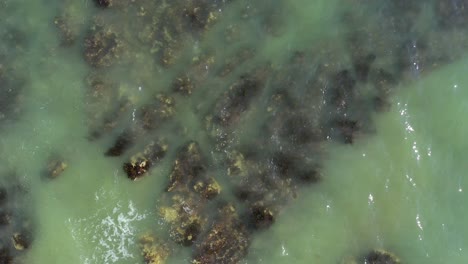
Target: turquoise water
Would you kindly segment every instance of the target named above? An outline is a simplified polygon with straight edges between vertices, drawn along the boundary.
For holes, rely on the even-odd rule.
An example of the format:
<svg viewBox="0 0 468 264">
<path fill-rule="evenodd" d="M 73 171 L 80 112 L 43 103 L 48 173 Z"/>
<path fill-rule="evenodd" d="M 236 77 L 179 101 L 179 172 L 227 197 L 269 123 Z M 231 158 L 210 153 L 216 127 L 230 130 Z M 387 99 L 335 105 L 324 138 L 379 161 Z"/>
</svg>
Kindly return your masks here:
<svg viewBox="0 0 468 264">
<path fill-rule="evenodd" d="M 28 2 L 2 0 L 0 4 L 0 75 L 13 79 L 11 88 L 2 82 L 2 113 L 7 117 L 0 119 L 1 183 L 12 191 L 15 184 L 22 186 L 23 192 L 16 191 L 7 205 L 15 210 L 14 225 L 26 218 L 33 238 L 27 250 L 14 253 L 16 263 L 143 263 L 139 239 L 148 232 L 170 247 L 167 263 L 190 263 L 194 247 L 183 247 L 173 242 L 166 231 L 171 227 L 160 213 L 171 194 L 165 192 L 178 150 L 189 140 L 197 141 L 205 156 L 211 161 L 208 171 L 222 186 L 220 198 L 236 204 L 241 215 L 244 204 L 233 199 L 233 181 L 225 177 L 224 154 L 240 146 L 252 144 L 265 156 L 269 156 L 277 141 L 255 141 L 263 135 L 261 123 L 290 110 L 272 104 L 270 99 L 278 89 L 285 88 L 300 102 L 299 109 L 313 116 L 326 111 L 326 88 L 308 94 L 311 84 L 329 87 L 328 74 L 350 67 L 354 57 L 371 49 L 377 55 L 370 76 L 381 68 L 393 73 L 395 64 L 406 69 L 394 75 L 397 80 L 387 99 L 390 106 L 384 111 L 377 112 L 365 107 L 364 128 L 353 136 L 353 144 L 344 144 L 333 132 L 329 141 L 295 147 L 313 162 L 320 162 L 321 182 L 270 190 L 279 197 L 272 206 L 275 216 L 275 222 L 267 230 L 251 231 L 249 253 L 240 263 L 340 263 L 346 259 L 358 258 L 373 249 L 384 249 L 395 254 L 405 263 L 464 263 L 468 261 L 467 246 L 465 172 L 465 137 L 468 127 L 464 122 L 468 82 L 465 72 L 468 65 L 463 53 L 466 43 L 464 31 L 457 26 L 447 30 L 437 29 L 437 16 L 431 8 L 448 1 L 428 2 L 414 12 L 410 4 L 358 1 L 343 4 L 338 1 L 255 1 L 201 1 L 216 4 L 212 11 L 213 20 L 200 28 L 185 26 L 187 8 L 170 12 L 172 5 L 178 6 L 183 1 L 113 1 L 110 8 L 97 8 L 94 1 Z M 220 136 L 224 130 L 209 123 L 210 111 L 241 74 L 257 70 L 266 67 L 265 87 L 236 123 L 227 129 L 230 141 L 224 146 Z M 166 156 L 137 182 L 129 180 L 121 165 L 155 136 L 164 138 L 169 146 Z M 159 93 L 170 93 L 175 99 L 175 113 L 170 122 L 159 122 L 157 130 L 145 133 L 136 120 L 140 109 Z M 88 35 L 102 25 L 119 39 L 115 54 L 111 50 L 108 66 L 89 65 L 84 57 Z M 105 157 L 105 152 L 123 130 L 130 127 L 141 133 L 133 148 L 120 157 Z M 49 158 L 60 156 L 69 165 L 57 179 L 45 179 L 44 174 Z M 192 95 L 171 94 L 173 80 L 186 73 L 195 85 Z M 95 93 L 87 81 L 93 73 L 114 84 Z M 360 96 L 375 93 L 372 83 L 358 82 Z M 118 111 L 117 125 L 102 129 L 102 121 Z M 11 244 L 10 229 L 2 228 L 2 246 Z M 71 35 L 64 34 L 53 22 L 62 17 Z M 466 14 L 460 10 L 449 23 L 458 25 Z M 303 62 L 292 65 L 290 57 L 301 52 Z M 403 9 L 410 10 L 396 19 L 390 19 Z M 103 132 L 98 139 L 92 138 L 95 131 Z"/>
</svg>

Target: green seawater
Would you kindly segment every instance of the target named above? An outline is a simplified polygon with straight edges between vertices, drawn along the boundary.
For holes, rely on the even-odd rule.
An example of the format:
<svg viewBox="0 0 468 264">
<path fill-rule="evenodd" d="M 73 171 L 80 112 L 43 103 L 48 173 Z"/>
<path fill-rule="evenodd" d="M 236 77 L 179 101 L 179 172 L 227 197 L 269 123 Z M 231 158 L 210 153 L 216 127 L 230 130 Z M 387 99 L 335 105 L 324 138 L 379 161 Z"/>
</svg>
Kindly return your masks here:
<svg viewBox="0 0 468 264">
<path fill-rule="evenodd" d="M 368 138 L 360 140 L 352 147 L 334 147 L 326 163 L 326 173 L 328 180 L 311 192 L 302 194 L 286 211 L 271 233 L 266 232 L 255 239 L 254 248 L 258 249 L 251 263 L 338 263 L 343 254 L 353 255 L 365 248 L 379 247 L 399 252 L 406 263 L 464 263 L 468 260 L 465 221 L 467 217 L 466 204 L 467 200 L 465 175 L 466 167 L 464 150 L 467 143 L 464 137 L 468 128 L 462 120 L 467 107 L 466 102 L 468 79 L 465 73 L 468 61 L 462 60 L 416 81 L 406 87 L 400 87 L 399 91 L 392 99 L 393 106 L 390 112 L 376 116 L 377 125 L 376 134 Z"/>
<path fill-rule="evenodd" d="M 323 180 L 318 184 L 305 187 L 284 208 L 269 229 L 255 233 L 245 263 L 301 263 L 334 264 L 353 256 L 359 256 L 374 248 L 381 248 L 396 253 L 404 263 L 468 263 L 467 190 L 466 174 L 467 168 L 468 124 L 465 120 L 468 109 L 468 58 L 461 57 L 428 73 L 416 74 L 398 85 L 390 97 L 391 105 L 389 111 L 372 115 L 375 125 L 374 131 L 357 136 L 353 145 L 327 143 L 322 174 Z M 3 35 L 1 44 L 2 60 L 7 62 L 27 80 L 20 99 L 21 111 L 17 119 L 4 125 L 0 131 L 1 171 L 13 170 L 27 190 L 25 211 L 29 210 L 34 226 L 34 240 L 20 261 L 26 264 L 59 263 L 82 264 L 124 264 L 143 263 L 137 238 L 151 230 L 161 234 L 166 227 L 158 213 L 158 205 L 173 164 L 173 152 L 140 181 L 129 181 L 122 169 L 122 160 L 105 158 L 102 151 L 110 144 L 109 140 L 89 142 L 84 79 L 89 70 L 82 56 L 81 42 L 71 49 L 62 48 L 53 20 L 63 3 L 56 1 L 21 1 L 0 0 L 0 32 L 16 27 L 23 36 Z M 280 24 L 274 28 L 275 34 L 262 35 L 258 20 L 234 21 L 239 18 L 225 10 L 219 26 L 237 24 L 243 29 L 242 42 L 231 46 L 220 46 L 216 26 L 201 44 L 190 48 L 195 54 L 207 48 L 224 57 L 242 45 L 253 46 L 256 51 L 254 60 L 245 64 L 247 68 L 269 59 L 280 68 L 293 50 L 313 47 L 319 50 L 336 46 L 337 53 L 329 59 L 342 59 L 343 31 L 337 14 L 348 6 L 338 1 L 256 1 L 251 5 L 276 15 Z M 161 90 L 178 71 L 177 67 L 158 71 L 149 77 L 156 85 L 143 88 L 135 76 L 117 75 L 125 83 L 122 89 L 140 99 Z M 82 28 L 98 11 L 91 0 L 80 0 L 69 3 L 75 25 Z M 177 119 L 188 126 L 188 136 L 204 143 L 203 128 L 190 111 L 191 100 L 184 99 L 186 103 L 177 114 Z M 68 168 L 57 180 L 45 180 L 40 176 L 50 155 L 58 152 L 67 160 Z M 189 248 L 175 247 L 167 263 L 188 263 L 192 257 Z M 193 95 L 213 101 L 222 91 Z M 142 57 L 135 67 L 144 67 L 146 60 Z M 244 0 L 232 9 L 248 6 Z M 164 131 L 170 138 L 172 131 Z"/>
</svg>

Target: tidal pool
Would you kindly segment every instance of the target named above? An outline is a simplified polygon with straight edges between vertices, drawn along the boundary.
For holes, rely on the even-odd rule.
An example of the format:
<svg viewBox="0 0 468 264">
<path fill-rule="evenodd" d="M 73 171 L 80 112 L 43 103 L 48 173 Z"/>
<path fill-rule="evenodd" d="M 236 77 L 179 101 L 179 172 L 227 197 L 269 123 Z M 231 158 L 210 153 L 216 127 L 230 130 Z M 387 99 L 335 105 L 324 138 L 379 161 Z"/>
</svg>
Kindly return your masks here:
<svg viewBox="0 0 468 264">
<path fill-rule="evenodd" d="M 344 3 L 337 1 L 145 1 L 20 1 L 0 0 L 0 184 L 7 189 L 8 198 L 0 213 L 13 211 L 8 227 L 0 226 L 0 257 L 7 263 L 64 263 L 79 264 L 144 263 L 139 238 L 149 233 L 169 246 L 167 263 L 189 263 L 196 257 L 219 215 L 218 204 L 232 203 L 248 233 L 248 254 L 234 252 L 231 260 L 215 258 L 201 263 L 299 263 L 350 264 L 374 249 L 386 250 L 398 256 L 403 263 L 468 263 L 466 193 L 465 136 L 468 132 L 464 119 L 468 106 L 468 60 L 465 56 L 468 5 L 461 1 L 449 6 L 447 1 L 417 1 L 413 3 L 357 0 Z M 221 185 L 221 193 L 202 210 L 198 238 L 184 247 L 172 240 L 174 225 L 161 214 L 161 209 L 171 207 L 168 185 L 182 146 L 194 140 L 207 161 L 202 170 Z M 164 139 L 168 146 L 167 153 L 135 182 L 127 177 L 122 165 L 155 137 Z M 229 165 L 239 152 L 261 164 L 261 174 L 273 175 L 269 185 L 251 176 L 239 183 L 230 175 L 234 167 L 242 171 L 239 159 Z M 127 131 L 136 137 L 120 157 L 108 157 L 104 153 Z M 49 160 L 58 156 L 67 163 L 67 168 L 54 180 L 44 176 Z M 170 115 L 170 122 L 158 116 L 154 124 L 141 123 L 141 114 L 153 101 L 157 101 L 154 113 Z M 12 246 L 11 234 L 27 229 L 30 245 L 23 251 Z M 259 226 L 250 227 L 249 207 L 265 208 Z M 168 101 L 154 99 L 157 93 L 174 97 L 174 113 Z M 238 193 L 239 186 L 255 194 L 246 198 Z M 13 251 L 14 262 L 7 262 L 4 248 Z M 314 175 L 303 175 L 311 165 Z M 275 221 L 264 221 L 271 211 Z M 192 196 L 183 189 L 175 194 Z"/>
</svg>

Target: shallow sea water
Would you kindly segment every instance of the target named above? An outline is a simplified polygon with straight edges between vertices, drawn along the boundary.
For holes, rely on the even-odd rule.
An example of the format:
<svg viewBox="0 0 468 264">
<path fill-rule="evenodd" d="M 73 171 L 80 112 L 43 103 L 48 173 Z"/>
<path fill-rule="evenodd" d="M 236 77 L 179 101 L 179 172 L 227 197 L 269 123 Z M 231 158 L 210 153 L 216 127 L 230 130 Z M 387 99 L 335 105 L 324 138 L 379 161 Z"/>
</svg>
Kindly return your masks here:
<svg viewBox="0 0 468 264">
<path fill-rule="evenodd" d="M 466 165 L 463 161 L 466 157 L 464 136 L 468 128 L 460 116 L 465 112 L 468 80 L 465 74 L 468 64 L 466 58 L 461 61 L 446 67 L 399 90 L 392 100 L 394 107 L 387 113 L 376 116 L 377 127 L 375 136 L 358 141 L 354 146 L 336 147 L 330 152 L 326 167 L 327 180 L 312 192 L 300 196 L 286 211 L 272 231 L 261 234 L 254 244 L 255 251 L 252 263 L 338 263 L 343 256 L 356 254 L 366 248 L 384 248 L 399 253 L 404 263 L 464 263 L 468 260 L 466 235 L 468 231 L 464 223 L 468 215 L 465 205 L 467 200 L 465 175 Z"/>
<path fill-rule="evenodd" d="M 337 263 L 350 256 L 359 256 L 374 248 L 381 248 L 395 253 L 406 263 L 468 263 L 468 228 L 465 223 L 468 218 L 466 172 L 468 124 L 464 120 L 468 107 L 468 59 L 462 58 L 424 74 L 417 74 L 397 86 L 390 98 L 391 108 L 386 112 L 374 114 L 375 132 L 358 136 L 352 146 L 328 142 L 322 173 L 323 179 L 319 184 L 305 187 L 287 204 L 269 229 L 255 233 L 245 263 Z M 68 50 L 61 47 L 53 20 L 62 4 L 48 1 L 0 1 L 0 29 L 15 27 L 23 31 L 26 44 L 11 51 L 12 45 L 0 44 L 2 53 L 27 80 L 21 100 L 22 110 L 17 120 L 8 123 L 0 129 L 1 170 L 13 170 L 27 190 L 25 211 L 30 209 L 35 228 L 33 244 L 19 262 L 27 264 L 56 263 L 84 264 L 117 263 L 143 263 L 138 244 L 138 237 L 151 230 L 161 234 L 166 227 L 156 211 L 174 160 L 166 158 L 140 181 L 129 181 L 121 168 L 122 160 L 105 158 L 102 151 L 110 141 L 89 142 L 88 137 L 84 80 L 89 69 L 80 53 L 81 45 Z M 308 48 L 310 44 L 343 46 L 343 31 L 337 18 L 338 10 L 346 9 L 335 1 L 296 1 L 279 4 L 283 9 L 277 11 L 282 23 L 273 34 L 262 36 L 261 23 L 253 19 L 238 25 L 245 29 L 244 42 L 237 45 L 254 45 L 257 51 L 253 64 L 268 59 L 280 67 L 291 50 Z M 151 79 L 162 85 L 146 88 L 135 76 L 119 76 L 125 83 L 126 92 L 140 98 L 159 90 L 178 69 L 161 70 Z M 40 175 L 49 156 L 58 151 L 68 162 L 68 168 L 57 180 L 45 181 Z M 71 3 L 75 24 L 84 25 L 97 10 L 90 0 Z M 189 126 L 187 134 L 203 143 L 205 139 L 193 112 L 180 110 L 177 119 Z M 228 53 L 237 46 L 217 47 L 216 30 L 205 41 L 192 49 L 214 48 L 220 54 Z M 176 247 L 167 263 L 188 263 L 192 254 L 188 248 Z M 227 11 L 220 24 L 236 23 Z M 253 6 L 273 9 L 268 1 L 259 1 Z M 216 97 L 221 91 L 215 91 L 207 101 Z M 245 1 L 238 1 L 240 6 L 247 6 Z M 137 88 L 144 86 L 141 95 Z M 145 65 L 143 60 L 135 65 Z"/>
</svg>

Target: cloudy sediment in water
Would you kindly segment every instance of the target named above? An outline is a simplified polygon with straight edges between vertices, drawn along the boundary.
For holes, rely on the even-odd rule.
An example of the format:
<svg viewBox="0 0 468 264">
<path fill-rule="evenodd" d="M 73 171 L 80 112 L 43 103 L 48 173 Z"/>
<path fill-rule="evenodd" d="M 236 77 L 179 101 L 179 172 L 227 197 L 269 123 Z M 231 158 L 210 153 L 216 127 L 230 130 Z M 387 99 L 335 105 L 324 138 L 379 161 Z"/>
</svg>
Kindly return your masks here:
<svg viewBox="0 0 468 264">
<path fill-rule="evenodd" d="M 0 263 L 210 263 L 381 263 L 385 257 L 399 263 L 464 263 L 468 260 L 465 223 L 466 213 L 464 136 L 468 128 L 463 123 L 467 95 L 466 60 L 468 5 L 462 1 L 297 1 L 124 1 L 114 0 L 37 2 L 0 0 L 0 225 Z"/>
</svg>

